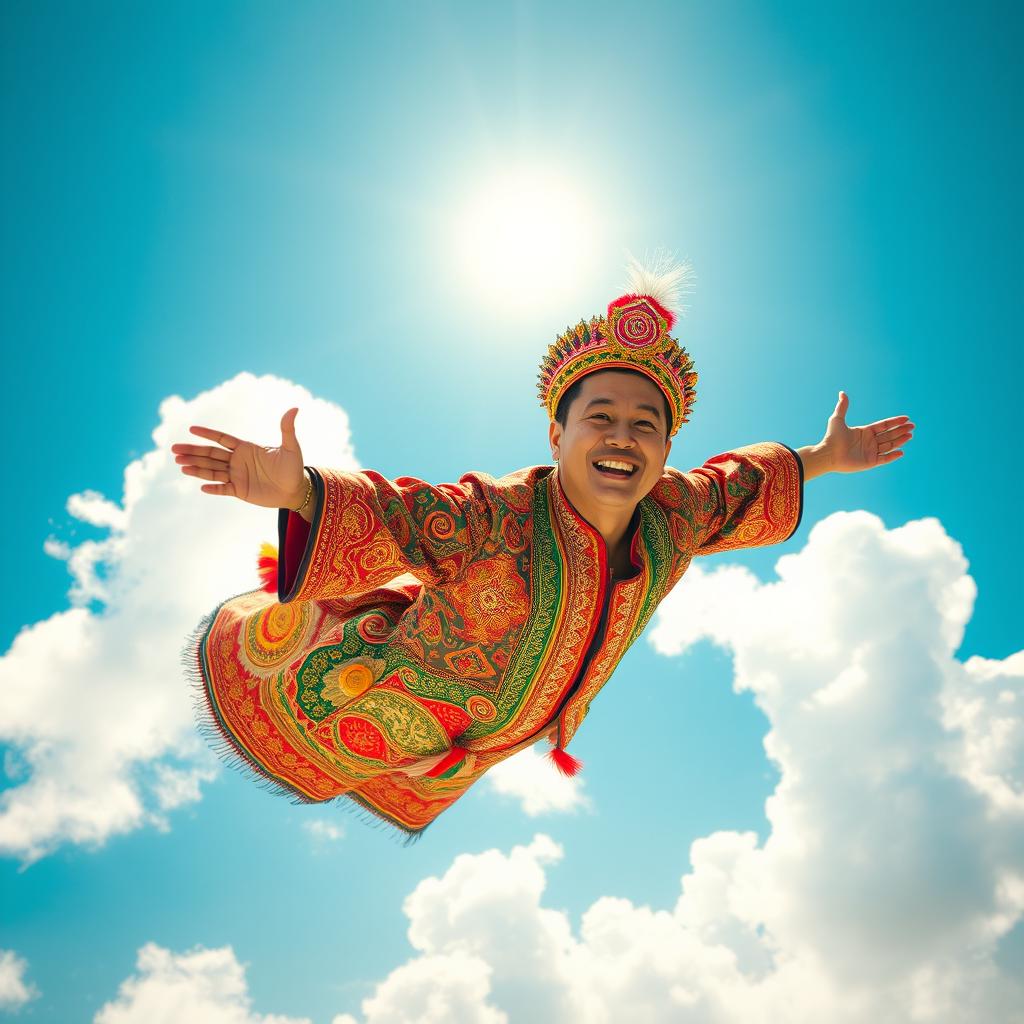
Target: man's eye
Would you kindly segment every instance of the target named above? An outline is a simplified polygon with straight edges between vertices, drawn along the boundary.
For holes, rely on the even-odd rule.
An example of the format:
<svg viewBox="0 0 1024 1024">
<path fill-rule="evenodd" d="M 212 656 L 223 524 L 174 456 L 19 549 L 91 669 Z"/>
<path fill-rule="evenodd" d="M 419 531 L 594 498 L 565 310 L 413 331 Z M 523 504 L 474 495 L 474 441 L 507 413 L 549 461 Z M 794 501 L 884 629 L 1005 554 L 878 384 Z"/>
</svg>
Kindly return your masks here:
<svg viewBox="0 0 1024 1024">
<path fill-rule="evenodd" d="M 647 427 L 654 428 L 654 424 L 646 420 L 638 421 L 638 425 L 646 426 Z"/>
</svg>

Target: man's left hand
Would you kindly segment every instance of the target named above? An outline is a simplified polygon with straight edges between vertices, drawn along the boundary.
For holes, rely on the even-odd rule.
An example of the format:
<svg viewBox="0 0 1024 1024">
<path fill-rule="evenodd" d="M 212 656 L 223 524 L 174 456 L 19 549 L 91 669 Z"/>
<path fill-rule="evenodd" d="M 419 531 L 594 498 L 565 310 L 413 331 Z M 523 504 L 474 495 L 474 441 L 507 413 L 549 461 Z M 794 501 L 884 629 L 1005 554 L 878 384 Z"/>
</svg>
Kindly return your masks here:
<svg viewBox="0 0 1024 1024">
<path fill-rule="evenodd" d="M 849 397 L 841 390 L 835 409 L 828 422 L 826 433 L 820 446 L 830 471 L 848 473 L 871 469 L 896 460 L 904 454 L 901 447 L 911 440 L 915 425 L 904 415 L 888 418 L 863 426 L 851 427 L 846 424 L 845 419 L 849 404 Z"/>
</svg>

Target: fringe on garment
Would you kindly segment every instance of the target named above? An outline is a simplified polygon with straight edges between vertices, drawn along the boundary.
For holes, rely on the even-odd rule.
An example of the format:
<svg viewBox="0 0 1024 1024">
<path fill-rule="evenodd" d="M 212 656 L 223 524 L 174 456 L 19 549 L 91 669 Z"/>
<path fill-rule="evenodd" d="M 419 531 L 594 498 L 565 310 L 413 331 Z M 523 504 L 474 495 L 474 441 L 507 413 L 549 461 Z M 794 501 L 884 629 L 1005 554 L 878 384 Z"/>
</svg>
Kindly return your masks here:
<svg viewBox="0 0 1024 1024">
<path fill-rule="evenodd" d="M 328 804 L 341 809 L 361 822 L 381 832 L 405 848 L 418 842 L 429 825 L 417 830 L 406 829 L 363 802 L 355 790 L 323 801 L 313 800 L 271 774 L 236 743 L 214 710 L 204 666 L 204 647 L 210 629 L 223 604 L 252 592 L 248 591 L 222 602 L 210 613 L 202 617 L 197 625 L 189 634 L 180 652 L 180 660 L 191 691 L 192 709 L 197 730 L 222 762 L 265 791 L 284 798 L 295 806 Z"/>
</svg>

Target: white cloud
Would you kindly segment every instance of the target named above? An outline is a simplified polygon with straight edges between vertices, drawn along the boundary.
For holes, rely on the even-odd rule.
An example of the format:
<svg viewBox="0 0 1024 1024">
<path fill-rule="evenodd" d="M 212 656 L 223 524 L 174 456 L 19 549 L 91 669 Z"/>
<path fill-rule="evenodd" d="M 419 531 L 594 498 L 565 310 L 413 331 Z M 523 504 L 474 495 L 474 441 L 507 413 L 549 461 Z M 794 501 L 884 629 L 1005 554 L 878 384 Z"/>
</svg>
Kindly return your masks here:
<svg viewBox="0 0 1024 1024">
<path fill-rule="evenodd" d="M 505 1009 L 513 1009 L 507 1020 L 554 1020 L 554 1015 L 531 1012 L 552 1002 L 540 996 L 555 979 L 552 972 L 570 933 L 563 915 L 539 906 L 545 883 L 544 864 L 558 862 L 563 852 L 549 837 L 540 834 L 527 846 L 516 846 L 507 856 L 494 849 L 478 855 L 459 855 L 443 878 L 430 877 L 421 882 L 405 901 L 403 909 L 410 921 L 409 940 L 420 955 L 394 970 L 361 1005 L 367 1024 L 403 1024 L 421 1020 L 449 1024 L 501 1024 L 506 1020 Z M 430 1016 L 417 1016 L 417 1008 L 432 1006 Z M 353 1024 L 353 1018 L 345 1015 L 333 1024 Z"/>
<path fill-rule="evenodd" d="M 495 792 L 518 800 L 524 813 L 532 817 L 551 812 L 566 812 L 590 807 L 591 803 L 583 792 L 583 782 L 581 776 L 568 777 L 561 774 L 548 758 L 530 747 L 492 767 L 484 777 Z"/>
<path fill-rule="evenodd" d="M 311 836 L 315 843 L 335 842 L 343 838 L 345 834 L 343 829 L 338 824 L 322 819 L 314 819 L 308 821 L 304 821 L 302 827 Z"/>
<path fill-rule="evenodd" d="M 586 910 L 577 935 L 565 914 L 544 906 L 545 865 L 559 858 L 560 848 L 544 835 L 524 847 L 459 856 L 442 878 L 426 878 L 404 903 L 414 956 L 387 976 L 361 1008 L 366 1024 L 412 1020 L 408 992 L 422 1005 L 436 990 L 454 1022 L 488 1020 L 503 1012 L 511 1019 L 761 1024 L 828 1021 L 832 1024 L 978 1024 L 1024 1022 L 1024 989 L 1019 972 L 1002 965 L 1000 942 L 1024 920 L 1024 652 L 1002 661 L 955 658 L 976 594 L 960 549 L 933 519 L 887 531 L 877 518 L 863 512 L 836 514 L 814 527 L 804 549 L 778 560 L 778 581 L 765 584 L 736 566 L 706 572 L 697 564 L 660 609 L 650 640 L 664 654 L 678 655 L 706 636 L 733 652 L 737 690 L 750 690 L 771 724 L 765 745 L 781 776 L 766 808 L 772 832 L 762 846 L 753 832 L 718 832 L 694 841 L 676 905 L 659 910 L 604 896 Z"/>
<path fill-rule="evenodd" d="M 454 952 L 438 956 L 425 955 L 398 968 L 390 976 L 387 985 L 379 988 L 375 995 L 364 1001 L 363 1008 L 368 1020 L 376 1024 L 506 1024 L 508 1016 L 487 1003 L 490 985 L 491 968 L 481 958 Z M 334 1017 L 331 1024 L 357 1024 L 356 1019 L 346 1013 Z"/>
<path fill-rule="evenodd" d="M 95 1015 L 93 1024 L 272 1024 L 311 1024 L 310 1019 L 253 1013 L 248 992 L 244 966 L 238 962 L 231 946 L 213 949 L 198 948 L 182 954 L 176 954 L 153 943 L 149 943 L 138 950 L 136 974 L 122 983 L 116 999 L 104 1005 Z"/>
<path fill-rule="evenodd" d="M 12 950 L 0 950 L 0 1010 L 13 1011 L 19 1008 L 39 994 L 34 986 L 24 980 L 28 966 L 27 961 L 20 957 Z"/>
<path fill-rule="evenodd" d="M 242 374 L 188 401 L 174 395 L 161 402 L 151 450 L 125 467 L 123 499 L 119 505 L 90 490 L 68 498 L 68 511 L 75 518 L 110 531 L 106 538 L 73 544 L 52 537 L 45 552 L 67 560 L 72 579 L 69 608 L 23 628 L 0 660 L 0 738 L 14 753 L 4 762 L 17 770 L 16 784 L 0 793 L 0 851 L 30 863 L 65 841 L 92 846 L 146 824 L 167 827 L 167 811 L 199 798 L 201 783 L 213 777 L 217 764 L 194 728 L 189 685 L 181 666 L 180 650 L 199 619 L 224 599 L 261 585 L 255 567 L 261 541 L 276 543 L 276 511 L 201 493 L 199 480 L 182 475 L 169 448 L 176 441 L 205 443 L 188 432 L 192 423 L 219 428 L 270 446 L 280 442 L 279 418 L 291 405 L 300 407 L 296 425 L 305 461 L 356 469 L 346 412 L 286 380 Z"/>
<path fill-rule="evenodd" d="M 67 502 L 67 510 L 73 517 L 96 526 L 112 528 L 122 532 L 127 528 L 128 522 L 126 512 L 121 506 L 103 497 L 100 493 L 90 490 L 71 495 Z"/>
</svg>

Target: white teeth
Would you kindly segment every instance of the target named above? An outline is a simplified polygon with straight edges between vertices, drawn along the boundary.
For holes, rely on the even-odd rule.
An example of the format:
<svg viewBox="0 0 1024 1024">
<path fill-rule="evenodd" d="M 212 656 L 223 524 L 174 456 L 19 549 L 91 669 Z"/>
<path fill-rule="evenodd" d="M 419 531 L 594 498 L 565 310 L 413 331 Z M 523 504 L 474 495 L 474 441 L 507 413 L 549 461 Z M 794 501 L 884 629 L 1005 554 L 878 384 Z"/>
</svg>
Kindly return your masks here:
<svg viewBox="0 0 1024 1024">
<path fill-rule="evenodd" d="M 625 471 L 631 473 L 636 469 L 632 464 L 613 460 L 598 460 L 597 465 Z"/>
</svg>

